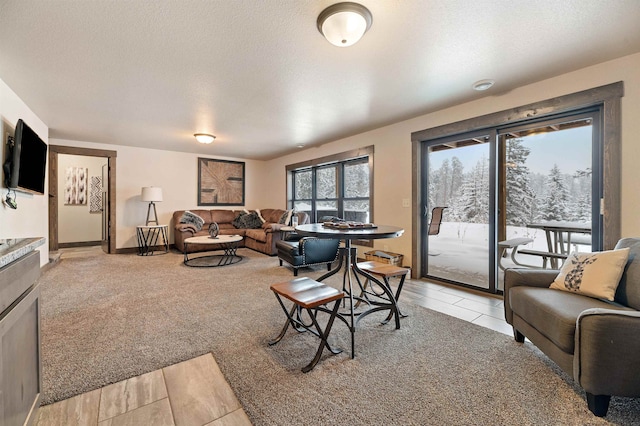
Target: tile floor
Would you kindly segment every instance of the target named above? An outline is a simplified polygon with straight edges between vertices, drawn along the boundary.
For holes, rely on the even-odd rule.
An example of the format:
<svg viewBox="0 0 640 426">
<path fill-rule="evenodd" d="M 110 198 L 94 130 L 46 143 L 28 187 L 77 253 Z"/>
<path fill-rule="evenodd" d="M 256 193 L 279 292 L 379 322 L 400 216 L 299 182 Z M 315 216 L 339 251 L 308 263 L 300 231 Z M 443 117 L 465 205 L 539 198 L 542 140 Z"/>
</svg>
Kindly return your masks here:
<svg viewBox="0 0 640 426">
<path fill-rule="evenodd" d="M 90 426 L 149 425 L 230 426 L 251 424 L 211 354 L 205 355 L 117 383 L 49 405 L 41 407 L 38 420 L 35 426 L 62 426 L 85 425 Z M 469 290 L 420 281 L 407 280 L 399 301 L 420 305 L 511 336 L 512 329 L 504 320 L 502 297 Z M 62 249 L 62 257 L 91 255 L 92 249 Z"/>
</svg>

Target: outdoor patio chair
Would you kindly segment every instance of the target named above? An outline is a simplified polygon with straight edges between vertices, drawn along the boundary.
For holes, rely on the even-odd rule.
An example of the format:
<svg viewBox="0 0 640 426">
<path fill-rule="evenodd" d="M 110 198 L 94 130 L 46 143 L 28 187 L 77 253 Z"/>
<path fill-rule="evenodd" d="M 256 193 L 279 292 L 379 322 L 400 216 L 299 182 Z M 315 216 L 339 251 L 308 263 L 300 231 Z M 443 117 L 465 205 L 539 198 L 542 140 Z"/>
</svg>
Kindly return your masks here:
<svg viewBox="0 0 640 426">
<path fill-rule="evenodd" d="M 429 225 L 428 234 L 429 236 L 434 235 L 438 235 L 440 231 L 441 222 L 442 222 L 443 213 L 444 209 L 449 207 L 435 207 L 432 209 L 431 220 Z"/>
<path fill-rule="evenodd" d="M 440 231 L 440 228 L 443 216 L 443 211 L 448 207 L 434 207 L 432 210 L 431 219 L 429 225 L 428 232 L 428 236 L 434 235 L 438 235 Z M 428 255 L 431 256 L 437 256 L 441 253 L 429 250 Z"/>
</svg>

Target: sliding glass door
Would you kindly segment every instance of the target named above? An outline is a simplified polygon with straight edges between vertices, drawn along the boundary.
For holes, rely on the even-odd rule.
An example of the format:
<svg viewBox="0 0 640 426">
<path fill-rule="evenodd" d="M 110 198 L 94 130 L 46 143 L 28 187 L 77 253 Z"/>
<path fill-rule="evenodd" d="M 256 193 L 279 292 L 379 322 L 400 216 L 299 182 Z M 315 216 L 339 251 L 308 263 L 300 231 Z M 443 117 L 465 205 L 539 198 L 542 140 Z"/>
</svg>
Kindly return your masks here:
<svg viewBox="0 0 640 426">
<path fill-rule="evenodd" d="M 518 247 L 517 262 L 529 266 L 538 268 L 559 266 L 567 254 L 573 251 L 590 251 L 601 246 L 599 237 L 601 226 L 599 207 L 600 181 L 600 156 L 598 140 L 599 128 L 599 114 L 595 111 L 499 130 L 501 176 L 499 205 L 504 206 L 499 217 L 499 240 L 525 239 L 529 241 Z M 516 266 L 508 255 L 499 261 L 504 268 Z M 544 258 L 545 253 L 556 253 L 559 258 Z M 502 278 L 497 283 L 502 290 Z"/>
<path fill-rule="evenodd" d="M 427 148 L 424 169 L 428 170 L 423 186 L 426 190 L 425 198 L 428 202 L 425 207 L 422 227 L 425 231 L 423 238 L 423 274 L 427 276 L 489 290 L 493 277 L 493 254 L 495 210 L 493 207 L 495 198 L 495 139 L 489 134 L 475 134 L 433 141 Z M 437 227 L 441 208 L 443 208 L 440 226 Z"/>
<path fill-rule="evenodd" d="M 523 265 L 534 268 L 558 268 L 571 251 L 590 251 L 602 248 L 602 216 L 599 208 L 602 195 L 602 141 L 599 109 L 588 110 L 510 126 L 492 128 L 480 133 L 459 135 L 423 142 L 422 187 L 423 212 L 422 223 L 422 276 L 473 287 L 492 292 L 503 290 L 503 268 Z M 440 227 L 433 227 L 433 221 L 439 218 L 433 212 L 436 207 L 444 207 Z M 513 250 L 517 250 L 514 264 L 511 255 Z"/>
</svg>

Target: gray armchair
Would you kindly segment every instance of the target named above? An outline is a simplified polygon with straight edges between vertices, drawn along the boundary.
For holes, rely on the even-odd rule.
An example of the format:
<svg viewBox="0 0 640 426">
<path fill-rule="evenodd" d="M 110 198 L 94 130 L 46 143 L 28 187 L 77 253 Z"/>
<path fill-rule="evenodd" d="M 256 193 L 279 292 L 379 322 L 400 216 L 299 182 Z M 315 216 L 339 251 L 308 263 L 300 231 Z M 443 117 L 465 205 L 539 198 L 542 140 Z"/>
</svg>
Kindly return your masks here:
<svg viewBox="0 0 640 426">
<path fill-rule="evenodd" d="M 558 271 L 529 269 L 506 269 L 505 274 L 504 305 L 506 321 L 513 326 L 515 341 L 524 342 L 525 336 L 576 381 L 585 391 L 589 409 L 597 416 L 606 416 L 611 396 L 640 397 L 640 296 L 640 238 L 626 238 L 619 241 L 615 248 L 630 247 L 629 258 L 615 296 L 614 303 L 549 288 Z"/>
</svg>

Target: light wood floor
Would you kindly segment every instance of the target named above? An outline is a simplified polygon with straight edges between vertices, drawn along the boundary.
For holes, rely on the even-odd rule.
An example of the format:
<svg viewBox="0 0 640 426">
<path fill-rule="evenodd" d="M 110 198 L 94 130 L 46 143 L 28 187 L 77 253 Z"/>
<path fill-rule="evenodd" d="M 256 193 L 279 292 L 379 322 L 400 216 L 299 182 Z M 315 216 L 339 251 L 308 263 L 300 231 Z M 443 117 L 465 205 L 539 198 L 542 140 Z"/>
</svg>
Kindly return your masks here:
<svg viewBox="0 0 640 426">
<path fill-rule="evenodd" d="M 41 407 L 37 426 L 68 426 L 79 425 L 94 426 L 145 425 L 230 426 L 251 424 L 230 387 L 221 373 L 211 353 L 117 383 L 46 406 Z M 420 305 L 511 336 L 511 327 L 504 321 L 503 302 L 501 297 L 423 281 L 407 280 L 399 302 Z M 61 257 L 90 256 L 100 251 L 99 247 L 61 250 Z"/>
</svg>

